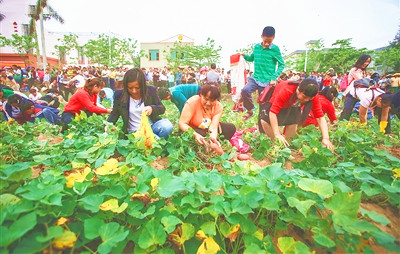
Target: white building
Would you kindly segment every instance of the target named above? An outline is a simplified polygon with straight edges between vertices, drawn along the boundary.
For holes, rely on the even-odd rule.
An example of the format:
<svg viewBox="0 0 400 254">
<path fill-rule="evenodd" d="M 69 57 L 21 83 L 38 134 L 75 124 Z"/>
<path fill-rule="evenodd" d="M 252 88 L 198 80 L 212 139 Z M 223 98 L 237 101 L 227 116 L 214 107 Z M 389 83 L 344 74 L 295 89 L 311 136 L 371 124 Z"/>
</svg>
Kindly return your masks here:
<svg viewBox="0 0 400 254">
<path fill-rule="evenodd" d="M 180 42 L 184 44 L 194 45 L 194 39 L 184 35 L 179 34 L 158 42 L 150 42 L 140 43 L 140 50 L 145 54 L 140 59 L 140 68 L 151 68 L 149 67 L 157 68 L 161 68 L 167 65 L 167 56 L 171 56 L 172 60 L 176 56 L 176 52 L 173 51 L 173 47 L 175 42 Z"/>
</svg>

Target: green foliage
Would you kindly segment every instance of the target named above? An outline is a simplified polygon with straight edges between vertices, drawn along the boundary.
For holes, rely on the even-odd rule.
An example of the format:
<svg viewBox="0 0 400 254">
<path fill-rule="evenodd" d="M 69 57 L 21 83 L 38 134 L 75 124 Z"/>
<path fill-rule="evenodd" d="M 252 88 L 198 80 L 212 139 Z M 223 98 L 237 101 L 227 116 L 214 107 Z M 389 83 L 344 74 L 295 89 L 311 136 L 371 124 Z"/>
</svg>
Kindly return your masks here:
<svg viewBox="0 0 400 254">
<path fill-rule="evenodd" d="M 95 63 L 108 66 L 117 67 L 127 65 L 138 65 L 139 53 L 136 52 L 137 46 L 137 41 L 130 38 L 125 39 L 120 39 L 116 37 L 104 34 L 100 34 L 96 40 L 92 39 L 82 46 L 84 56 L 85 55 Z"/>
<path fill-rule="evenodd" d="M 213 156 L 196 145 L 191 133 L 172 133 L 167 140 L 160 140 L 152 150 L 146 152 L 137 148 L 131 134 L 126 140 L 121 137 L 120 122 L 115 127 L 105 121 L 106 116 L 81 114 L 76 117 L 65 134 L 60 134 L 58 128 L 45 122 L 22 125 L 2 123 L 0 127 L 1 136 L 0 149 L 0 207 L 2 211 L 0 218 L 0 250 L 5 253 L 43 252 L 46 248 L 54 250 L 54 242 L 68 232 L 78 238 L 65 252 L 132 253 L 195 253 L 206 239 L 214 241 L 220 248 L 222 253 L 308 253 L 321 251 L 330 252 L 344 251 L 350 253 L 371 251 L 370 246 L 365 246 L 366 239 L 371 239 L 391 252 L 399 250 L 397 240 L 379 228 L 390 224 L 388 218 L 374 211 L 361 207 L 362 202 L 374 203 L 398 209 L 400 185 L 395 169 L 400 167 L 400 160 L 383 150 L 382 146 L 399 147 L 400 122 L 392 121 L 393 136 L 381 135 L 375 119 L 366 126 L 359 126 L 352 122 L 339 122 L 330 133 L 336 148 L 334 153 L 322 147 L 320 133 L 313 126 L 302 129 L 302 134 L 295 137 L 288 149 L 277 145 L 258 133 L 250 132 L 244 136 L 258 159 L 268 158 L 273 164 L 261 167 L 250 161 L 233 160 L 235 150 L 223 143 L 226 153 L 220 156 Z M 242 121 L 240 113 L 227 112 L 226 105 L 224 115 L 242 129 L 254 125 L 257 120 Z M 118 159 L 116 171 L 100 175 L 98 170 L 108 159 Z M 87 175 L 74 182 L 73 187 L 68 187 L 68 175 L 83 171 L 87 167 L 91 170 Z M 303 160 L 292 163 L 294 170 L 284 170 L 283 165 L 292 158 L 294 152 L 302 154 Z M 166 103 L 169 119 L 176 121 L 174 105 Z M 168 160 L 161 171 L 153 166 L 154 161 L 159 162 L 160 157 Z M 104 204 L 115 198 L 117 209 L 105 209 Z M 39 175 L 32 175 L 32 166 L 45 168 Z M 38 139 L 39 133 L 49 139 Z M 68 220 L 64 223 L 59 222 L 62 217 Z M 60 137 L 60 142 L 51 142 Z"/>
<path fill-rule="evenodd" d="M 169 66 L 172 70 L 176 71 L 178 67 L 183 66 L 191 66 L 197 68 L 204 66 L 209 66 L 213 63 L 218 63 L 220 59 L 220 52 L 223 48 L 220 46 L 216 47 L 214 39 L 207 38 L 206 45 L 193 45 L 180 42 L 175 42 L 173 47 L 169 50 L 175 52 L 175 57 L 171 57 L 170 53 L 166 57 Z"/>
</svg>

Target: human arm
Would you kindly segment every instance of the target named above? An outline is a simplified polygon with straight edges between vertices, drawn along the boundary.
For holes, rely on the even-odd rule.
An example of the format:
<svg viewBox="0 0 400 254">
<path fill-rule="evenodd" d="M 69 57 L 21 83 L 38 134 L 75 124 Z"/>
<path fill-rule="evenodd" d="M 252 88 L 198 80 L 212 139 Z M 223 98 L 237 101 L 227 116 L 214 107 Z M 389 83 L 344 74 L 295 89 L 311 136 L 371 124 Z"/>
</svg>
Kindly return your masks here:
<svg viewBox="0 0 400 254">
<path fill-rule="evenodd" d="M 332 150 L 334 149 L 334 147 L 330 140 L 329 135 L 327 123 L 324 117 L 319 117 L 321 118 L 316 118 L 319 128 L 321 132 L 322 138 L 322 142 L 320 143 L 324 144 L 322 145 L 329 149 Z"/>
<path fill-rule="evenodd" d="M 382 108 L 381 116 L 380 121 L 380 132 L 385 133 L 385 130 L 388 124 L 388 118 L 390 107 L 384 107 L 386 108 Z"/>
<path fill-rule="evenodd" d="M 81 94 L 78 98 L 79 101 L 85 109 L 86 108 L 89 111 L 97 114 L 106 113 L 110 113 L 112 109 L 108 109 L 102 108 L 96 105 L 96 102 L 97 98 L 91 98 L 88 92 L 84 90 L 81 93 Z"/>
<path fill-rule="evenodd" d="M 189 124 L 193 116 L 193 114 L 192 109 L 191 109 L 189 104 L 186 103 L 182 111 L 178 124 L 179 129 L 183 132 L 186 132 L 191 128 Z M 206 144 L 206 140 L 203 136 L 196 132 L 194 132 L 193 135 L 197 144 L 205 145 Z"/>
<path fill-rule="evenodd" d="M 152 115 L 152 114 L 157 115 L 159 115 L 164 114 L 165 110 L 165 108 L 160 99 L 158 95 L 155 87 L 149 86 L 148 89 L 148 94 L 146 102 L 146 106 L 150 106 L 151 108 L 151 113 L 149 109 L 147 110 L 146 111 L 151 114 L 149 114 L 147 115 Z"/>
<path fill-rule="evenodd" d="M 270 110 L 269 115 L 270 124 L 272 129 L 272 130 L 274 138 L 278 139 L 281 142 L 286 146 L 290 145 L 289 144 L 288 142 L 285 138 L 280 132 L 278 122 L 277 116 L 274 112 L 273 114 Z"/>
<path fill-rule="evenodd" d="M 360 123 L 362 124 L 366 124 L 367 120 L 367 118 L 368 108 L 364 107 L 365 106 L 360 105 L 359 110 L 359 115 Z"/>
<path fill-rule="evenodd" d="M 277 50 L 275 53 L 274 60 L 278 63 L 278 67 L 272 76 L 272 77 L 271 84 L 272 82 L 272 81 L 276 81 L 276 79 L 280 76 L 282 72 L 285 67 L 285 65 L 284 60 L 280 51 L 278 47 Z"/>
<path fill-rule="evenodd" d="M 209 129 L 210 137 L 210 141 L 219 145 L 219 144 L 217 140 L 218 129 L 221 117 L 222 117 L 222 111 L 216 114 L 212 117 L 211 122 Z"/>
</svg>

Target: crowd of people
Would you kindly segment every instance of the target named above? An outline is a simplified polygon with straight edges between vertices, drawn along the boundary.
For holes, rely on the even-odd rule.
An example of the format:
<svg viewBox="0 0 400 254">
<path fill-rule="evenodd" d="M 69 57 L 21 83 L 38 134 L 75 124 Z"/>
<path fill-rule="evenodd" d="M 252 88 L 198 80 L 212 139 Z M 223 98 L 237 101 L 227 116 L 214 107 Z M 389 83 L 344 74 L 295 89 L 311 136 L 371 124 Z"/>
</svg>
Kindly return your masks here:
<svg viewBox="0 0 400 254">
<path fill-rule="evenodd" d="M 231 81 L 230 70 L 225 73 L 224 68 L 219 68 L 214 64 L 197 69 L 191 67 L 179 68 L 174 72 L 168 68 L 120 68 L 70 66 L 60 71 L 50 68 L 45 71 L 33 67 L 25 68 L 15 66 L 0 69 L 0 121 L 13 119 L 19 123 L 34 122 L 36 118 L 43 118 L 51 124 L 59 124 L 64 133 L 76 114 L 84 111 L 88 114 L 109 114 L 108 122 L 116 123 L 120 117 L 123 123 L 122 131 L 126 134 L 136 132 L 139 128 L 143 113 L 149 116 L 150 125 L 156 138 L 167 138 L 171 133 L 174 126 L 168 119 L 162 117 L 166 109 L 161 100 L 171 100 L 180 112 L 178 127 L 180 133 L 193 129 L 194 140 L 200 145 L 208 146 L 219 155 L 222 151 L 218 137 L 230 140 L 237 128 L 231 123 L 220 122 L 223 112 L 223 106 L 220 101 L 222 86 L 226 86 L 227 93 L 231 93 Z M 381 133 L 391 133 L 390 122 L 394 116 L 400 117 L 400 94 L 399 90 L 400 73 L 384 76 L 366 71 L 372 57 L 368 55 L 361 55 L 347 74 L 337 73 L 331 68 L 325 72 L 298 73 L 291 71 L 283 72 L 285 64 L 278 46 L 273 43 L 275 36 L 275 28 L 268 26 L 263 29 L 261 36 L 261 43 L 256 44 L 251 55 L 241 55 L 245 60 L 254 63 L 254 73 L 246 70 L 246 84 L 240 92 L 242 106 L 234 108 L 246 111 L 242 117 L 246 120 L 253 116 L 254 105 L 251 93 L 257 90 L 259 94 L 263 94 L 263 101 L 259 101 L 258 130 L 273 139 L 288 145 L 291 138 L 298 133 L 298 128 L 310 125 L 318 126 L 321 132 L 322 144 L 329 149 L 334 149 L 329 137 L 329 130 L 325 113 L 332 124 L 338 121 L 336 109 L 342 109 L 339 120 L 349 120 L 353 111 L 357 110 L 360 123 L 365 125 L 369 116 L 377 115 Z M 102 105 L 102 100 L 107 100 L 111 103 L 106 107 Z M 59 108 L 61 104 L 65 104 L 61 113 Z"/>
</svg>

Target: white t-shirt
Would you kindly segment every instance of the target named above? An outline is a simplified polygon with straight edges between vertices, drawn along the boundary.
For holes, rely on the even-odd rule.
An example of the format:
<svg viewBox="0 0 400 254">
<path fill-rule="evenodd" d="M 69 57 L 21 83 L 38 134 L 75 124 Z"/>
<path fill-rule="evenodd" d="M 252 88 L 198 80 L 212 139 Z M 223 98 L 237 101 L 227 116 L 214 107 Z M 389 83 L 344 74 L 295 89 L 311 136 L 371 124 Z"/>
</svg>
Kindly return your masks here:
<svg viewBox="0 0 400 254">
<path fill-rule="evenodd" d="M 103 69 L 101 72 L 101 76 L 104 78 L 107 78 L 109 76 L 109 72 L 111 71 Z"/>
<path fill-rule="evenodd" d="M 86 81 L 83 76 L 79 74 L 79 75 L 76 76 L 70 81 L 75 80 L 77 81 L 76 86 L 76 88 L 83 88 L 85 84 Z"/>
<path fill-rule="evenodd" d="M 33 94 L 29 94 L 29 99 L 33 101 L 36 101 L 42 98 L 42 97 L 41 93 L 37 92 L 35 97 Z"/>
<path fill-rule="evenodd" d="M 362 88 L 351 89 L 349 92 L 353 97 L 360 100 L 360 105 L 367 109 L 372 107 L 373 102 L 375 101 L 378 96 L 385 93 L 384 91 L 378 88 L 376 89 L 372 89 L 361 87 Z"/>
<path fill-rule="evenodd" d="M 129 132 L 134 132 L 138 130 L 140 126 L 141 118 L 142 111 L 143 111 L 145 106 L 143 101 L 138 100 L 134 100 L 134 99 L 130 97 L 129 108 Z"/>
</svg>

